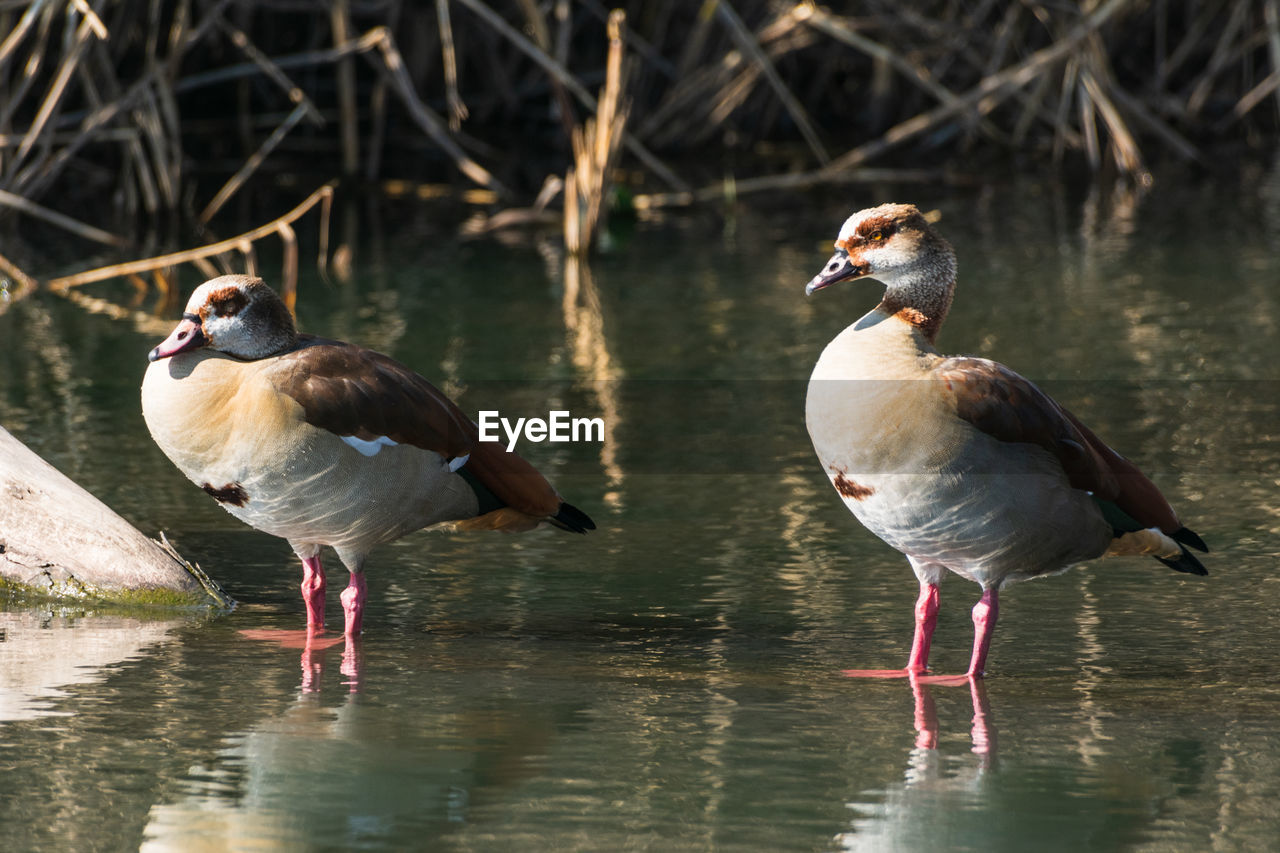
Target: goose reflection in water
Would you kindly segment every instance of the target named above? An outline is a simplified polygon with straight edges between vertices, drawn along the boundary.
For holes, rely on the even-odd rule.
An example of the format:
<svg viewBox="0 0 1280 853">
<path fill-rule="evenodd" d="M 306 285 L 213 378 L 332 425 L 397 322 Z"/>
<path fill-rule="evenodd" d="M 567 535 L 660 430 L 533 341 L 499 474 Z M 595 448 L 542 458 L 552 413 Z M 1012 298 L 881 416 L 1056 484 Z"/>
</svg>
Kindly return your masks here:
<svg viewBox="0 0 1280 853">
<path fill-rule="evenodd" d="M 984 680 L 976 677 L 943 682 L 913 675 L 908 677 L 914 700 L 913 724 L 915 732 L 914 746 L 908 751 L 904 779 L 883 791 L 879 802 L 852 802 L 847 805 L 860 813 L 851 830 L 839 834 L 834 838 L 839 849 L 850 851 L 872 851 L 929 849 L 937 840 L 929 841 L 930 833 L 938 829 L 936 820 L 946 820 L 959 801 L 968 803 L 959 809 L 979 808 L 988 772 L 995 768 L 997 756 L 997 734 Z M 932 689 L 939 684 L 967 684 L 972 704 L 970 735 L 972 759 L 960 759 L 939 749 L 940 723 Z"/>
<path fill-rule="evenodd" d="M 992 718 L 985 682 L 977 677 L 967 677 L 966 681 L 970 691 L 973 714 L 971 728 L 972 753 L 983 757 L 982 768 L 986 769 L 993 765 L 996 755 L 996 731 Z M 938 740 L 939 724 L 936 705 L 931 692 L 931 684 L 956 682 L 943 682 L 914 674 L 909 678 L 914 698 L 914 725 L 916 732 L 916 749 L 936 750 Z"/>
<path fill-rule="evenodd" d="M 244 637 L 251 640 L 272 642 L 285 649 L 301 649 L 301 679 L 300 690 L 304 693 L 320 692 L 327 659 L 332 648 L 340 643 L 344 646 L 341 655 L 340 673 L 348 679 L 341 683 L 348 687 L 350 693 L 359 693 L 361 688 L 362 651 L 360 638 L 347 635 L 328 634 L 310 629 L 296 630 L 261 629 L 246 629 L 239 632 Z"/>
</svg>

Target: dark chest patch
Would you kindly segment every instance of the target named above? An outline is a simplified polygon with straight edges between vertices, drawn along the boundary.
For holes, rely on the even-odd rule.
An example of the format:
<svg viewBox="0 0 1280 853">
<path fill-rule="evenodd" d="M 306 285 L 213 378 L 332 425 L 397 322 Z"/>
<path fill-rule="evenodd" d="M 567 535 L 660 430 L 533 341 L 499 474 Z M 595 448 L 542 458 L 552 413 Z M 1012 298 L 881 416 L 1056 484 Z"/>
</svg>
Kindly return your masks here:
<svg viewBox="0 0 1280 853">
<path fill-rule="evenodd" d="M 856 482 L 848 478 L 845 472 L 836 470 L 833 465 L 832 469 L 834 474 L 833 484 L 839 494 L 843 497 L 859 501 L 863 501 L 876 493 L 874 488 Z"/>
<path fill-rule="evenodd" d="M 249 496 L 243 487 L 238 483 L 230 483 L 220 487 L 216 487 L 209 483 L 204 483 L 201 488 L 220 503 L 226 504 L 228 503 L 238 507 L 243 506 L 248 502 Z"/>
</svg>

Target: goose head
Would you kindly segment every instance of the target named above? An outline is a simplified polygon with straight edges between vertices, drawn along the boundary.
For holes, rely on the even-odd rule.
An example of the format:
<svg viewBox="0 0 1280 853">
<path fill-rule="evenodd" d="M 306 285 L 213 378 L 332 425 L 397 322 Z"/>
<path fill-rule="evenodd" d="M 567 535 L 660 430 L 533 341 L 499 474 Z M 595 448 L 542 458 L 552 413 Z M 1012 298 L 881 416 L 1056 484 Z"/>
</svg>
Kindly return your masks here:
<svg viewBox="0 0 1280 853">
<path fill-rule="evenodd" d="M 243 275 L 229 275 L 212 279 L 199 286 L 190 297 L 179 324 L 167 338 L 150 352 L 148 357 L 151 362 L 205 347 L 245 360 L 260 359 L 292 348 L 297 342 L 298 334 L 291 314 L 281 298 L 259 278 Z"/>
<path fill-rule="evenodd" d="M 845 221 L 835 242 L 836 250 L 818 275 L 807 282 L 806 291 L 808 295 L 842 281 L 869 278 L 880 281 L 891 292 L 897 288 L 932 283 L 941 288 L 951 288 L 955 277 L 955 255 L 949 244 L 934 231 L 924 216 L 913 204 L 885 204 L 857 212 Z"/>
</svg>

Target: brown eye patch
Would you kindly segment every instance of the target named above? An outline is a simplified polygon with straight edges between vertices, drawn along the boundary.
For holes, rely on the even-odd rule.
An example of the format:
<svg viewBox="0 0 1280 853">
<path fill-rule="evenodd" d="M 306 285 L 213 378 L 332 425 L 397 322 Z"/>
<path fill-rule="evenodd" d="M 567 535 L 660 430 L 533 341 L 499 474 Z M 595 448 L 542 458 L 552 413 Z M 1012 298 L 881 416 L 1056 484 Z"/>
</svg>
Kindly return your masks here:
<svg viewBox="0 0 1280 853">
<path fill-rule="evenodd" d="M 211 293 L 207 301 L 215 316 L 226 317 L 239 313 L 247 304 L 247 298 L 238 288 L 229 287 Z"/>
<path fill-rule="evenodd" d="M 863 240 L 872 243 L 881 242 L 893 235 L 896 229 L 896 222 L 882 218 L 867 220 L 860 224 L 857 230 Z"/>
</svg>

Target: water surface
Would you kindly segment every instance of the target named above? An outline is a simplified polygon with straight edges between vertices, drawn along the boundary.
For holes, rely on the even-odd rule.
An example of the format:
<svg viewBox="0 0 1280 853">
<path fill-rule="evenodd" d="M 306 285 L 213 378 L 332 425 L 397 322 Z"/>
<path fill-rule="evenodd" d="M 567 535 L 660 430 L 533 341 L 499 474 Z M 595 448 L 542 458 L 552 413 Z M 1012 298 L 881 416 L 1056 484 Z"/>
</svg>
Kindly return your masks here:
<svg viewBox="0 0 1280 853">
<path fill-rule="evenodd" d="M 0 827 L 8 849 L 871 850 L 1262 850 L 1280 836 L 1280 616 L 1277 611 L 1277 367 L 1280 195 L 1274 175 L 1251 176 L 1236 186 L 1159 187 L 1145 198 L 1072 198 L 1031 186 L 936 198 L 921 190 L 867 190 L 764 209 L 617 225 L 612 249 L 595 259 L 566 308 L 564 261 L 541 239 L 464 242 L 415 222 L 358 240 L 350 285 L 303 276 L 300 316 L 305 329 L 383 349 L 434 379 L 466 408 L 540 417 L 553 408 L 607 420 L 605 444 L 520 446 L 600 528 L 588 537 L 419 534 L 375 551 L 368 564 L 370 599 L 362 641 L 306 650 L 250 639 L 240 632 L 301 627 L 300 571 L 286 543 L 243 527 L 184 479 L 148 440 L 136 394 L 156 329 L 42 295 L 0 315 L 0 423 L 149 534 L 162 530 L 241 603 L 228 615 L 6 605 L 0 612 Z M 828 256 L 832 238 L 850 210 L 891 199 L 935 207 L 960 259 L 960 291 L 939 345 L 1001 360 L 1038 382 L 1146 470 L 1211 546 L 1208 579 L 1177 575 L 1148 560 L 1112 560 L 1006 591 L 986 681 L 973 689 L 842 679 L 841 668 L 901 666 L 908 652 L 916 584 L 904 559 L 855 524 L 815 463 L 803 424 L 804 381 L 825 342 L 877 301 L 875 284 L 854 283 L 805 299 L 802 286 Z M 966 666 L 977 587 L 955 578 L 945 584 L 932 663 L 943 672 Z M 125 284 L 90 291 L 123 305 Z"/>
</svg>

